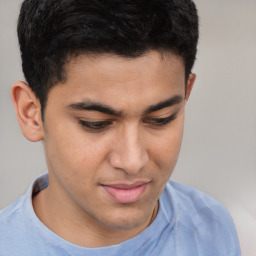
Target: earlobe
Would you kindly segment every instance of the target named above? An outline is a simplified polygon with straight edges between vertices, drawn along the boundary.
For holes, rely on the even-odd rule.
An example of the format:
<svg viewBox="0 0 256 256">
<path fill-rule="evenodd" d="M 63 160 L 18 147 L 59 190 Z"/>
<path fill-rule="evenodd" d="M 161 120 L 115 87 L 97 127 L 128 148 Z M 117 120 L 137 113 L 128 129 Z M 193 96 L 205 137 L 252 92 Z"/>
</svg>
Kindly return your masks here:
<svg viewBox="0 0 256 256">
<path fill-rule="evenodd" d="M 34 142 L 39 141 L 43 139 L 43 133 L 41 115 L 41 106 L 39 101 L 36 97 L 34 93 L 31 89 L 26 83 L 20 81 L 13 84 L 11 92 L 12 98 L 13 103 L 15 108 L 17 117 L 24 136 L 29 140 Z"/>
<path fill-rule="evenodd" d="M 186 90 L 185 101 L 187 102 L 188 100 L 193 87 L 194 83 L 196 79 L 196 75 L 195 73 L 191 73 L 189 76 L 187 83 Z"/>
</svg>

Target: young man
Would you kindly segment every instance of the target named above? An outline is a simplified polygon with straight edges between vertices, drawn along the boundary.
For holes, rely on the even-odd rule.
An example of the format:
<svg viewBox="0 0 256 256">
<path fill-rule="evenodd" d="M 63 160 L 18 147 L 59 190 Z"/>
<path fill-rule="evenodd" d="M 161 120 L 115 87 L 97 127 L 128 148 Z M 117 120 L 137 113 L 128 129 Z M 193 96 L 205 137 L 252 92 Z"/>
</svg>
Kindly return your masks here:
<svg viewBox="0 0 256 256">
<path fill-rule="evenodd" d="M 0 255 L 91 255 L 181 255 L 185 256 L 202 255 L 240 255 L 239 243 L 232 220 L 224 208 L 212 198 L 194 189 L 174 182 L 168 181 L 178 158 L 183 132 L 185 103 L 188 99 L 195 80 L 195 74 L 191 73 L 196 54 L 198 35 L 198 18 L 194 3 L 189 0 L 58 0 L 25 0 L 22 5 L 18 25 L 18 32 L 24 72 L 27 82 L 16 82 L 12 88 L 12 97 L 23 134 L 29 140 L 43 142 L 49 172 L 35 180 L 26 194 L 0 213 Z"/>
</svg>

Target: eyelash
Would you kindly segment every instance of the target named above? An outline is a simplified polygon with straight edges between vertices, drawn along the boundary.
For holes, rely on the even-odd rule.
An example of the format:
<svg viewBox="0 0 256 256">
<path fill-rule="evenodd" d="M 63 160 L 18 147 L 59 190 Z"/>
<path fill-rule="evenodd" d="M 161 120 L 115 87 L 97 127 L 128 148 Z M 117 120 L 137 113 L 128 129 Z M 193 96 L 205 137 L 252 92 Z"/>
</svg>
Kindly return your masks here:
<svg viewBox="0 0 256 256">
<path fill-rule="evenodd" d="M 108 128 L 112 123 L 112 121 L 89 121 L 79 120 L 79 122 L 81 126 L 86 128 L 92 131 L 102 131 Z"/>
<path fill-rule="evenodd" d="M 164 126 L 172 122 L 177 116 L 177 114 L 174 114 L 170 116 L 165 118 L 151 118 L 145 119 L 145 121 L 144 122 L 148 124 L 151 124 L 155 126 L 160 126 L 158 127 Z"/>
<path fill-rule="evenodd" d="M 100 132 L 105 130 L 109 128 L 113 123 L 113 122 L 109 120 L 103 121 L 89 121 L 79 120 L 79 124 L 83 127 L 93 132 Z M 165 118 L 147 118 L 142 121 L 147 124 L 152 125 L 155 127 L 162 127 L 172 122 L 177 116 L 177 114 L 175 114 Z"/>
</svg>

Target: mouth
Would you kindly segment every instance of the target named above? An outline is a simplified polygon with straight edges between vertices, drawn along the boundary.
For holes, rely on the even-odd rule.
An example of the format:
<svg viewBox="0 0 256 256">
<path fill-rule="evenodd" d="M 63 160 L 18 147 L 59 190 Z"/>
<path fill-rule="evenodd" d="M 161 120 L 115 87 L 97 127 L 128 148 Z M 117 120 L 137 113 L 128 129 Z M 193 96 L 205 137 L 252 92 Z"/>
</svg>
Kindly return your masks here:
<svg viewBox="0 0 256 256">
<path fill-rule="evenodd" d="M 102 185 L 102 186 L 108 195 L 117 202 L 123 204 L 133 203 L 139 200 L 143 195 L 145 190 L 149 183 L 150 182 L 135 182 L 137 183 L 129 184 L 120 184 Z"/>
</svg>

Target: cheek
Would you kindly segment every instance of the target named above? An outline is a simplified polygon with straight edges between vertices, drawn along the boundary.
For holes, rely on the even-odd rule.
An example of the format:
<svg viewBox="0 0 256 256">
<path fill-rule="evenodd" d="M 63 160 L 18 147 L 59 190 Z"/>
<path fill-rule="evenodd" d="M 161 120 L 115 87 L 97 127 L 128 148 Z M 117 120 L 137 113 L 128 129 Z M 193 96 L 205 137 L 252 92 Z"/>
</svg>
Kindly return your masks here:
<svg viewBox="0 0 256 256">
<path fill-rule="evenodd" d="M 57 126 L 51 129 L 51 133 L 48 133 L 45 140 L 45 148 L 48 165 L 52 172 L 60 177 L 70 182 L 84 182 L 89 184 L 89 181 L 92 180 L 95 175 L 97 175 L 96 169 L 100 166 L 103 160 L 105 153 L 105 148 L 103 143 L 100 143 L 101 147 L 98 146 L 99 143 L 95 143 L 95 138 L 94 141 L 91 137 L 85 136 L 85 133 L 77 127 L 69 127 L 65 126 L 65 128 L 55 125 Z"/>
<path fill-rule="evenodd" d="M 163 133 L 160 137 L 159 135 L 154 142 L 154 153 L 151 154 L 154 156 L 154 162 L 159 166 L 161 171 L 164 176 L 170 176 L 176 164 L 179 154 L 182 140 L 183 132 L 183 123 L 181 119 L 179 122 L 177 122 Z"/>
</svg>

